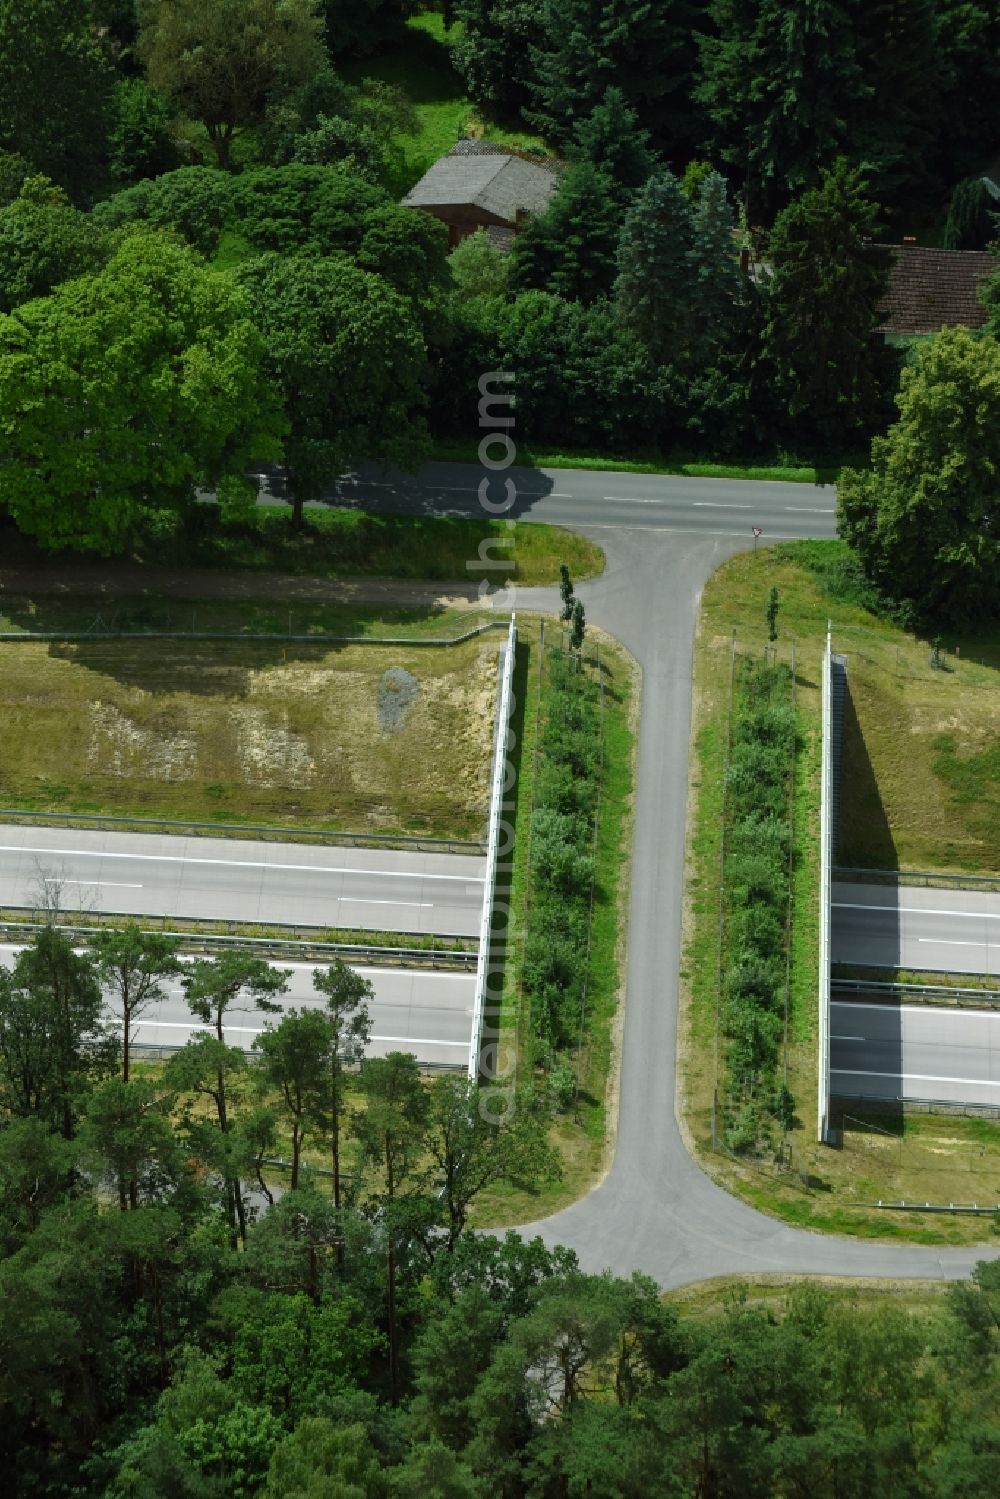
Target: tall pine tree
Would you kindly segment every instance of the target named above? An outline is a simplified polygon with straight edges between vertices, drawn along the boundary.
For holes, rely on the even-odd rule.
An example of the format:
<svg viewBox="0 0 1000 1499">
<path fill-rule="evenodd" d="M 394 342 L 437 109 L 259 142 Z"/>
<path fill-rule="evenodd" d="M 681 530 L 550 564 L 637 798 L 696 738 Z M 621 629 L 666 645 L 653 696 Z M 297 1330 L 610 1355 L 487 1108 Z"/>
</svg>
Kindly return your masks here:
<svg viewBox="0 0 1000 1499">
<path fill-rule="evenodd" d="M 889 254 L 876 240 L 879 210 L 868 196 L 864 176 L 842 159 L 824 176 L 821 186 L 804 193 L 778 216 L 770 237 L 768 307 L 765 346 L 799 434 L 821 456 L 838 457 L 844 447 L 857 446 L 881 415 L 885 391 L 883 376 L 890 369 L 873 335 L 879 320 L 879 305 L 888 283 Z"/>
<path fill-rule="evenodd" d="M 623 200 L 627 198 L 646 182 L 653 171 L 656 161 L 650 149 L 648 132 L 641 128 L 634 110 L 629 106 L 621 88 L 607 88 L 602 99 L 589 114 L 575 126 L 571 142 L 567 145 L 566 154 L 570 159 L 590 162 L 610 179 Z"/>
<path fill-rule="evenodd" d="M 728 164 L 746 185 L 748 218 L 755 223 L 768 223 L 790 195 L 817 182 L 820 170 L 849 148 L 852 121 L 867 108 L 874 89 L 859 60 L 854 0 L 711 0 L 710 11 L 713 33 L 701 39 L 700 78 L 695 92 L 708 116 L 713 157 Z"/>
<path fill-rule="evenodd" d="M 626 216 L 620 240 L 615 296 L 624 324 L 638 336 L 657 362 L 672 362 L 690 345 L 693 330 L 691 296 L 691 259 L 694 243 L 693 209 L 673 173 L 665 169 L 649 179 Z"/>
<path fill-rule="evenodd" d="M 696 0 L 541 0 L 542 38 L 532 50 L 533 96 L 528 116 L 556 145 L 566 146 L 576 125 L 600 102 L 609 86 L 620 88 L 658 150 L 681 154 L 698 134 L 691 94 L 696 59 L 695 32 L 702 5 Z"/>
<path fill-rule="evenodd" d="M 692 215 L 692 241 L 689 256 L 689 294 L 691 306 L 693 342 L 696 352 L 703 362 L 732 336 L 740 296 L 741 284 L 737 247 L 733 232 L 734 218 L 725 181 L 720 174 L 713 172 L 702 181 Z"/>
<path fill-rule="evenodd" d="M 511 259 L 510 287 L 515 293 L 529 289 L 546 290 L 568 300 L 588 303 L 611 292 L 615 274 L 615 253 L 621 222 L 620 200 L 610 179 L 588 162 L 582 161 L 570 165 L 562 175 L 558 192 L 544 213 L 530 220 L 515 241 Z"/>
<path fill-rule="evenodd" d="M 947 57 L 944 50 L 939 0 L 852 0 L 860 66 L 872 87 L 865 108 L 848 121 L 848 155 L 868 169 L 873 190 L 880 203 L 911 212 L 915 200 L 937 201 L 941 194 L 937 142 L 943 122 L 942 101 L 948 73 Z"/>
</svg>

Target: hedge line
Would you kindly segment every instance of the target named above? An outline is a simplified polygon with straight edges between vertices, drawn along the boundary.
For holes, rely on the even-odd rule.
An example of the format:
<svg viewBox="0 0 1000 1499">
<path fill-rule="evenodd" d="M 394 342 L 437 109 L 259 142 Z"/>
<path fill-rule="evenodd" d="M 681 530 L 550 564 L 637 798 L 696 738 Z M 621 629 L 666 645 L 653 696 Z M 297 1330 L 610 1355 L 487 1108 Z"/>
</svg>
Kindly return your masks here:
<svg viewBox="0 0 1000 1499">
<path fill-rule="evenodd" d="M 743 660 L 736 679 L 732 741 L 726 784 L 726 833 L 723 872 L 723 921 L 721 1026 L 725 1041 L 725 1137 L 730 1149 L 749 1152 L 766 1144 L 774 1121 L 790 1124 L 794 1104 L 778 1070 L 783 1051 L 789 892 L 790 810 L 796 734 L 790 670 L 786 665 Z"/>
<path fill-rule="evenodd" d="M 528 931 L 522 968 L 522 986 L 528 999 L 539 1061 L 551 1060 L 553 1053 L 576 1046 L 586 974 L 591 891 L 594 874 L 593 835 L 600 790 L 602 758 L 602 730 L 597 685 L 580 668 L 577 658 L 555 649 L 547 654 L 548 683 L 539 746 L 539 761 L 531 826 L 531 871 Z"/>
</svg>

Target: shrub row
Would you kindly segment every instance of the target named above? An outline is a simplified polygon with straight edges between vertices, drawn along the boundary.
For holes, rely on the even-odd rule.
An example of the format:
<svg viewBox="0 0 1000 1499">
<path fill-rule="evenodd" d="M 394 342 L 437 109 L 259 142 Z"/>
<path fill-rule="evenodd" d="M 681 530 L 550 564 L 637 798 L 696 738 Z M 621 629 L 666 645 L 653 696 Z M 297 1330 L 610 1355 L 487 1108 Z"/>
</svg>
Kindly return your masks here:
<svg viewBox="0 0 1000 1499">
<path fill-rule="evenodd" d="M 791 1122 L 792 1101 L 779 1076 L 784 1028 L 791 825 L 789 815 L 796 735 L 789 667 L 762 661 L 742 661 L 736 681 L 731 752 L 726 781 L 726 838 L 723 880 L 724 905 L 721 1022 L 725 1043 L 725 1131 L 727 1144 L 736 1151 L 753 1151 L 766 1143 L 773 1121 Z"/>
<path fill-rule="evenodd" d="M 601 725 L 597 685 L 581 670 L 577 658 L 555 649 L 547 654 L 548 684 L 540 733 L 540 752 L 531 825 L 531 890 L 527 937 L 521 983 L 530 1002 L 533 1032 L 543 1057 L 576 1044 L 586 972 L 591 889 L 594 874 L 593 835 L 601 778 Z"/>
</svg>

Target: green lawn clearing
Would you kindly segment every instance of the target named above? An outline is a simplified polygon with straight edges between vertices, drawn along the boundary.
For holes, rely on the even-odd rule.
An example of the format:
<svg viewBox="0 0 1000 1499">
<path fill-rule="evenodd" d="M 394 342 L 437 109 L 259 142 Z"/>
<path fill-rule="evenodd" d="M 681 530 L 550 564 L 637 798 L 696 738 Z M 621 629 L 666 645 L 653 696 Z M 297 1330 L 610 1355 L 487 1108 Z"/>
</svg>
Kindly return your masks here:
<svg viewBox="0 0 1000 1499">
<path fill-rule="evenodd" d="M 342 70 L 346 80 L 354 84 L 371 77 L 401 88 L 414 105 L 419 121 L 418 134 L 399 138 L 403 161 L 398 178 L 390 184 L 390 190 L 401 196 L 443 155 L 465 134 L 481 136 L 521 149 L 545 150 L 540 138 L 525 131 L 508 131 L 498 125 L 487 125 L 478 118 L 458 73 L 454 70 L 441 14 L 427 11 L 408 21 L 406 40 L 374 57 L 350 62 Z"/>
</svg>

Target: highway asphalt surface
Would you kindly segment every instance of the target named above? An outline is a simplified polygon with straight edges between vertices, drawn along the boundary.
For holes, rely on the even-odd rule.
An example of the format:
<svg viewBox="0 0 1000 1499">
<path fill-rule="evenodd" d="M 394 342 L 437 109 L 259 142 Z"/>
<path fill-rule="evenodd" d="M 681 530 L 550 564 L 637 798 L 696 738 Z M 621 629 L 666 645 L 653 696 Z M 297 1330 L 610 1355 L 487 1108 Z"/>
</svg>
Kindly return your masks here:
<svg viewBox="0 0 1000 1499">
<path fill-rule="evenodd" d="M 751 524 L 762 524 L 767 542 L 781 535 L 834 536 L 831 490 L 806 486 L 555 471 L 542 476 L 548 495 L 526 494 L 513 511 L 524 518 L 569 524 L 604 546 L 608 558 L 603 576 L 577 588 L 589 621 L 616 636 L 636 657 L 643 674 L 625 1005 L 617 1136 L 612 1164 L 602 1183 L 572 1207 L 519 1231 L 574 1248 L 587 1271 L 646 1272 L 667 1289 L 716 1275 L 758 1272 L 795 1272 L 899 1278 L 963 1277 L 990 1249 L 942 1249 L 874 1243 L 795 1230 L 752 1209 L 714 1184 L 688 1152 L 677 1120 L 675 1089 L 677 1019 L 694 630 L 701 588 L 726 557 L 752 545 Z M 479 472 L 461 467 L 433 470 L 430 485 L 407 496 L 355 485 L 358 501 L 382 508 L 455 514 L 457 493 L 464 513 L 474 513 Z M 513 590 L 515 608 L 558 610 L 556 590 Z M 704 501 L 735 508 L 711 514 Z M 493 493 L 502 492 L 503 475 L 493 477 Z M 510 609 L 509 589 L 499 607 Z M 449 477 L 457 489 L 443 491 Z"/>
<path fill-rule="evenodd" d="M 954 1009 L 925 1004 L 899 1004 L 852 999 L 831 1002 L 831 1088 L 834 1096 L 939 1102 L 956 1102 L 1000 1106 L 1000 1010 Z"/>
<path fill-rule="evenodd" d="M 908 970 L 1000 975 L 1000 892 L 948 888 L 835 881 L 833 886 L 831 952 L 832 962 L 877 967 L 901 967 Z"/>
<path fill-rule="evenodd" d="M 472 937 L 479 935 L 484 884 L 484 859 L 476 856 L 128 833 L 0 824 L 0 906 L 37 906 L 43 885 L 51 892 L 59 886 L 61 909 L 141 915 Z"/>
<path fill-rule="evenodd" d="M 466 1069 L 468 1064 L 476 973 L 403 969 L 364 965 L 356 970 L 373 984 L 374 998 L 371 1004 L 372 1038 L 366 1054 L 378 1057 L 396 1049 L 412 1053 L 422 1065 Z M 165 999 L 143 1013 L 134 1032 L 137 1046 L 168 1050 L 180 1049 L 192 1035 L 207 1029 L 190 1014 L 180 982 L 170 981 Z M 252 1008 L 230 1010 L 224 1034 L 229 1044 L 250 1052 L 259 1032 L 282 1017 Z M 290 972 L 289 991 L 280 1001 L 284 1008 L 323 1008 L 324 1002 L 312 987 L 312 964 L 292 962 L 273 965 Z M 0 966 L 12 967 L 18 948 L 7 944 L 0 946 Z M 108 1013 L 120 1020 L 120 1011 L 109 996 Z"/>
</svg>

